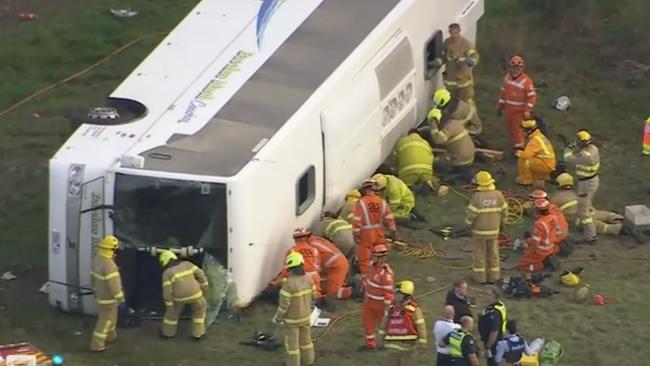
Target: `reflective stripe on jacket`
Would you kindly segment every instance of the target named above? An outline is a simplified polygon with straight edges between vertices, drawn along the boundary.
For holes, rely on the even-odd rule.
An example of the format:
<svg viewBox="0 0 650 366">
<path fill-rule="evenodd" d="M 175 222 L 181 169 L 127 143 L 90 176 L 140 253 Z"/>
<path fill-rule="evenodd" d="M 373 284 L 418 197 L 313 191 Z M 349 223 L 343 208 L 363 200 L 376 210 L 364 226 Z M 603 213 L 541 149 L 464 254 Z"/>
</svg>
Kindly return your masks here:
<svg viewBox="0 0 650 366">
<path fill-rule="evenodd" d="M 300 276 L 290 275 L 283 284 L 279 294 L 279 305 L 276 314 L 277 318 L 289 326 L 302 326 L 310 324 L 310 317 L 312 310 L 312 303 L 313 295 L 315 290 L 313 281 L 309 275 L 302 275 Z"/>
<path fill-rule="evenodd" d="M 398 219 L 406 219 L 410 218 L 410 214 L 415 205 L 415 198 L 413 193 L 403 181 L 397 177 L 392 175 L 386 175 L 387 181 L 388 181 L 385 190 L 381 193 L 382 197 L 386 200 L 394 217 Z"/>
<path fill-rule="evenodd" d="M 395 147 L 394 152 L 397 162 L 398 175 L 401 179 L 406 176 L 422 174 L 433 174 L 433 164 L 434 158 L 432 149 L 428 142 L 421 137 L 418 133 L 412 133 L 399 139 Z"/>
<path fill-rule="evenodd" d="M 590 144 L 578 152 L 574 154 L 573 150 L 566 149 L 564 153 L 564 158 L 567 164 L 576 166 L 576 174 L 579 180 L 596 176 L 599 172 L 600 164 L 599 150 L 594 144 Z"/>
<path fill-rule="evenodd" d="M 478 191 L 473 194 L 469 205 L 467 206 L 465 223 L 471 227 L 474 236 L 486 239 L 496 239 L 499 234 L 501 225 L 505 222 L 508 205 L 502 193 L 496 189 L 491 191 Z"/>
<path fill-rule="evenodd" d="M 95 292 L 96 300 L 98 305 L 107 305 L 118 304 L 124 301 L 124 295 L 119 270 L 113 259 L 105 257 L 98 253 L 94 258 L 92 268 L 90 273 Z"/>
<path fill-rule="evenodd" d="M 528 75 L 523 72 L 516 78 L 512 78 L 511 74 L 507 73 L 501 85 L 500 96 L 497 104 L 499 108 L 503 108 L 531 112 L 537 102 L 537 98 L 533 81 Z"/>
<path fill-rule="evenodd" d="M 369 192 L 357 201 L 355 208 L 353 212 L 352 223 L 354 232 L 363 234 L 364 231 L 379 231 L 383 233 L 384 226 L 391 230 L 396 230 L 394 217 L 390 208 L 384 200 L 373 192 Z"/>
<path fill-rule="evenodd" d="M 374 301 L 382 302 L 388 305 L 392 303 L 394 297 L 393 290 L 393 286 L 394 284 L 392 267 L 387 262 L 382 264 L 374 264 L 369 267 L 364 277 L 364 295 L 366 299 Z"/>
<path fill-rule="evenodd" d="M 165 269 L 162 275 L 162 286 L 163 300 L 167 306 L 172 306 L 174 302 L 179 303 L 186 303 L 195 301 L 203 296 L 203 290 L 207 289 L 208 285 L 207 279 L 203 271 L 191 262 L 187 261 L 181 261 L 176 264 L 170 266 Z"/>
</svg>

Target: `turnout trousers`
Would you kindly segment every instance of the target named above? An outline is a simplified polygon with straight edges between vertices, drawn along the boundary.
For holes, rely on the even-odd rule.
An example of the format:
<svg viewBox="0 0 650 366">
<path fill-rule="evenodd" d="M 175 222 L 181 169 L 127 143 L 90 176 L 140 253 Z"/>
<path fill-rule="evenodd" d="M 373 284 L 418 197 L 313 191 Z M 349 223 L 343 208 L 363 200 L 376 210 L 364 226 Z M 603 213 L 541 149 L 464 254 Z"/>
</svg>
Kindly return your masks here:
<svg viewBox="0 0 650 366">
<path fill-rule="evenodd" d="M 167 307 L 163 321 L 161 332 L 164 337 L 171 337 L 175 336 L 177 330 L 179 318 L 186 304 L 190 304 L 192 311 L 192 337 L 199 338 L 205 334 L 206 299 L 202 296 L 201 297 L 191 302 L 178 302 L 174 301 L 174 305 Z"/>
<path fill-rule="evenodd" d="M 285 348 L 287 355 L 286 366 L 291 366 L 312 365 L 315 361 L 315 357 L 314 346 L 312 342 L 310 325 L 306 325 L 302 326 L 285 326 Z"/>
<path fill-rule="evenodd" d="M 92 337 L 90 347 L 91 351 L 103 351 L 105 348 L 106 341 L 110 343 L 117 340 L 117 335 L 116 328 L 117 320 L 118 304 L 112 304 L 108 305 L 98 305 L 98 316 Z"/>
<path fill-rule="evenodd" d="M 497 239 L 492 239 L 474 238 L 474 244 L 472 270 L 472 279 L 477 283 L 494 282 L 501 278 L 500 269 L 499 245 Z"/>
<path fill-rule="evenodd" d="M 578 214 L 582 228 L 582 232 L 584 240 L 593 240 L 597 234 L 595 222 L 592 216 L 593 209 L 592 200 L 599 187 L 599 177 L 596 176 L 590 179 L 582 181 L 578 181 Z"/>
</svg>

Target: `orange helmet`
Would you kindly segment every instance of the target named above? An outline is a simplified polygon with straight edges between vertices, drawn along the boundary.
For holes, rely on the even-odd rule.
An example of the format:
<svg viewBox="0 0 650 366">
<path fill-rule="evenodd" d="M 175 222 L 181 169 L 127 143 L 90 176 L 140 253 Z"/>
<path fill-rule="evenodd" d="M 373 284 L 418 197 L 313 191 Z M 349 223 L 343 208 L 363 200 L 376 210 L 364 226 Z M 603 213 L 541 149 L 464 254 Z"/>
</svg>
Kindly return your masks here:
<svg viewBox="0 0 650 366">
<path fill-rule="evenodd" d="M 543 190 L 541 189 L 537 189 L 533 191 L 528 196 L 530 200 L 543 199 L 548 199 L 548 194 Z"/>
<path fill-rule="evenodd" d="M 544 210 L 548 209 L 550 204 L 548 200 L 547 199 L 539 198 L 537 199 L 535 199 L 534 203 L 535 207 L 539 210 Z"/>
<path fill-rule="evenodd" d="M 374 246 L 374 248 L 372 250 L 372 255 L 376 257 L 382 257 L 387 255 L 389 250 L 387 246 L 383 244 L 381 244 Z"/>
<path fill-rule="evenodd" d="M 512 67 L 523 67 L 524 65 L 524 59 L 523 57 L 518 55 L 513 55 L 515 56 L 512 56 L 509 62 L 509 66 Z"/>
<path fill-rule="evenodd" d="M 376 181 L 372 179 L 365 179 L 362 184 L 362 188 L 367 189 L 373 189 L 376 185 Z"/>
<path fill-rule="evenodd" d="M 296 239 L 306 237 L 311 235 L 312 234 L 311 231 L 306 228 L 302 227 L 298 227 L 300 228 L 296 228 L 293 233 L 293 238 Z"/>
</svg>

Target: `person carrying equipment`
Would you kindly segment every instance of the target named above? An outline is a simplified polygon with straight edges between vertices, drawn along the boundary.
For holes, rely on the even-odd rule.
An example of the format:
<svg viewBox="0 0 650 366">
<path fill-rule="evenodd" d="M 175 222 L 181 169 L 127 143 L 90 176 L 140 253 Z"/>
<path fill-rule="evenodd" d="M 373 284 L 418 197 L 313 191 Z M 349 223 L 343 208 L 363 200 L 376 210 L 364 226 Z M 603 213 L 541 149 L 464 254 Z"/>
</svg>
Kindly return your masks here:
<svg viewBox="0 0 650 366">
<path fill-rule="evenodd" d="M 435 115 L 434 109 L 439 109 L 445 119 L 446 118 L 460 120 L 470 135 L 477 135 L 481 133 L 480 118 L 478 121 L 478 125 L 475 125 L 473 119 L 476 112 L 469 104 L 456 97 L 453 97 L 447 89 L 439 89 L 434 92 L 433 99 L 434 108 L 429 112 L 434 114 L 428 117 L 429 120 L 434 119 Z"/>
<path fill-rule="evenodd" d="M 314 232 L 334 243 L 347 258 L 351 258 L 354 254 L 355 244 L 353 232 L 353 226 L 347 221 L 334 212 L 325 212 L 321 217 L 321 221 L 316 226 Z"/>
<path fill-rule="evenodd" d="M 474 327 L 474 321 L 472 317 L 468 316 L 463 316 L 460 320 L 461 329 L 455 330 L 443 339 L 443 345 L 450 345 L 451 349 L 452 365 L 457 366 L 479 366 L 479 351 L 477 343 L 471 333 Z"/>
<path fill-rule="evenodd" d="M 371 257 L 371 252 L 376 245 L 385 245 L 385 228 L 389 230 L 389 238 L 395 239 L 397 231 L 395 223 L 394 217 L 388 204 L 374 192 L 375 181 L 371 179 L 366 179 L 362 185 L 362 196 L 358 201 L 354 209 L 352 222 L 355 241 L 357 244 L 357 255 L 359 263 L 359 267 L 362 277 L 368 268 Z"/>
<path fill-rule="evenodd" d="M 502 193 L 496 189 L 493 178 L 488 171 L 479 171 L 474 178 L 477 187 L 466 210 L 466 216 L 465 223 L 471 227 L 475 243 L 473 253 L 472 277 L 475 282 L 481 284 L 488 282 L 493 283 L 500 279 L 500 262 L 498 238 L 501 226 L 505 224 L 508 205 Z M 486 261 L 488 268 L 486 276 Z"/>
<path fill-rule="evenodd" d="M 403 220 L 407 221 L 411 219 L 411 214 L 415 204 L 415 199 L 414 195 L 404 181 L 393 175 L 375 174 L 371 179 L 376 182 L 374 189 L 382 198 L 386 200 L 396 220 Z"/>
<path fill-rule="evenodd" d="M 586 130 L 582 129 L 577 132 L 577 137 L 575 143 L 569 145 L 564 152 L 564 160 L 568 166 L 575 166 L 576 173 L 578 180 L 578 207 L 580 222 L 583 229 L 583 236 L 586 242 L 593 245 L 597 239 L 596 225 L 592 216 L 593 206 L 592 201 L 599 187 L 599 177 L 600 161 L 599 150 L 592 140 L 591 134 Z"/>
<path fill-rule="evenodd" d="M 523 355 L 529 356 L 533 353 L 524 338 L 517 333 L 517 325 L 515 320 L 509 320 L 506 325 L 507 334 L 502 339 L 498 341 L 496 348 L 496 352 L 494 356 L 494 361 L 497 366 L 503 361 L 506 366 L 520 366 Z"/>
<path fill-rule="evenodd" d="M 422 311 L 418 305 L 413 299 L 414 285 L 412 281 L 402 281 L 399 285 L 399 289 L 396 295 L 395 302 L 388 307 L 384 315 L 384 321 L 379 331 L 379 347 L 380 349 L 385 347 L 388 351 L 386 357 L 386 366 L 412 366 L 417 365 L 418 349 L 422 350 L 426 349 L 427 343 L 427 337 L 425 320 Z"/>
<path fill-rule="evenodd" d="M 325 296 L 329 299 L 349 299 L 352 294 L 352 287 L 346 284 L 346 280 L 349 268 L 349 263 L 347 259 L 339 249 L 330 241 L 322 237 L 311 234 L 307 238 L 307 243 L 318 251 L 321 262 L 321 270 L 326 279 Z"/>
<path fill-rule="evenodd" d="M 314 299 L 322 300 L 321 279 L 320 274 L 322 262 L 320 255 L 317 249 L 312 246 L 308 243 L 308 238 L 313 234 L 308 229 L 301 227 L 294 230 L 293 237 L 295 243 L 285 254 L 285 258 L 289 256 L 293 252 L 297 252 L 301 254 L 303 258 L 303 266 L 305 273 L 311 277 L 315 287 Z M 288 267 L 285 265 L 280 273 L 272 283 L 272 284 L 279 285 L 283 279 L 287 277 L 288 273 Z"/>
<path fill-rule="evenodd" d="M 106 342 L 111 343 L 117 341 L 117 334 L 116 330 L 118 310 L 118 306 L 125 302 L 119 270 L 114 260 L 116 253 L 119 248 L 119 240 L 114 236 L 106 236 L 98 245 L 98 251 L 93 261 L 91 272 L 91 278 L 95 294 L 98 311 L 98 316 L 91 340 L 90 350 L 94 352 L 103 352 L 106 348 Z"/>
<path fill-rule="evenodd" d="M 198 340 L 205 335 L 205 331 L 206 301 L 203 293 L 208 287 L 208 281 L 203 271 L 191 262 L 187 261 L 179 261 L 176 255 L 169 250 L 165 250 L 160 254 L 159 259 L 160 264 L 163 269 L 162 280 L 162 293 L 166 309 L 161 330 L 161 336 L 164 338 L 170 338 L 176 335 L 178 320 L 186 304 L 192 307 L 192 335 L 194 340 Z"/>
<path fill-rule="evenodd" d="M 554 257 L 559 251 L 559 247 L 560 243 L 559 236 L 563 230 L 568 232 L 568 228 L 562 228 L 555 215 L 550 214 L 549 209 L 549 201 L 545 199 L 537 199 L 535 202 L 535 207 L 538 211 L 538 215 L 535 219 L 531 236 L 525 240 L 526 250 L 518 265 L 519 270 L 525 272 L 538 272 L 543 270 L 547 266 L 552 267 Z"/>
<path fill-rule="evenodd" d="M 530 119 L 522 121 L 521 126 L 527 137 L 528 141 L 524 149 L 515 149 L 514 155 L 518 158 L 518 169 L 519 175 L 516 179 L 516 182 L 521 185 L 529 185 L 533 184 L 539 187 L 543 187 L 546 180 L 549 179 L 550 175 L 556 168 L 556 160 L 553 147 L 549 140 L 542 133 L 538 127 L 535 120 Z"/>
<path fill-rule="evenodd" d="M 443 116 L 441 111 L 437 108 L 432 110 L 429 114 L 431 125 L 431 136 L 434 143 L 438 145 L 443 145 L 446 151 L 437 161 L 438 167 L 449 171 L 449 174 L 466 174 L 470 167 L 474 162 L 476 149 L 474 142 L 468 132 L 463 125 L 461 120 L 451 118 L 450 116 Z"/>
<path fill-rule="evenodd" d="M 272 320 L 276 324 L 283 323 L 285 334 L 285 348 L 287 353 L 286 366 L 300 366 L 301 362 L 305 365 L 313 365 L 315 361 L 315 354 L 311 336 L 311 325 L 310 321 L 312 310 L 312 303 L 315 286 L 311 276 L 305 273 L 303 256 L 298 252 L 293 251 L 287 255 L 285 262 L 288 272 L 287 280 L 283 283 L 279 295 L 279 306 Z"/>
<path fill-rule="evenodd" d="M 433 166 L 434 158 L 431 146 L 426 140 L 421 137 L 417 129 L 411 129 L 406 136 L 400 138 L 396 144 L 393 152 L 393 156 L 396 162 L 398 177 L 412 189 L 422 183 L 426 184 L 433 191 L 437 190 L 437 181 L 434 177 L 433 172 Z"/>
<path fill-rule="evenodd" d="M 524 148 L 525 144 L 524 134 L 521 127 L 521 121 L 532 119 L 532 111 L 537 101 L 533 80 L 524 72 L 524 58 L 518 55 L 514 55 L 509 62 L 509 71 L 505 76 L 501 86 L 499 99 L 497 103 L 497 115 L 501 116 L 505 110 L 508 131 L 513 143 L 513 152 Z"/>
<path fill-rule="evenodd" d="M 388 247 L 382 244 L 374 247 L 372 253 L 372 262 L 365 275 L 363 284 L 364 288 L 364 297 L 362 305 L 362 321 L 365 334 L 365 344 L 358 349 L 361 350 L 373 350 L 377 348 L 377 337 L 376 333 L 377 327 L 381 324 L 383 316 L 387 306 L 391 304 L 394 298 L 393 287 L 393 270 L 391 265 L 387 262 Z"/>
<path fill-rule="evenodd" d="M 461 36 L 461 26 L 457 23 L 453 23 L 449 25 L 449 31 L 450 37 L 444 40 L 441 56 L 435 59 L 432 66 L 437 69 L 444 65 L 446 68 L 443 74 L 443 82 L 446 87 L 454 97 L 462 101 L 470 107 L 470 111 L 468 114 L 469 126 L 468 130 L 475 134 L 481 134 L 481 123 L 474 98 L 475 92 L 474 88 L 473 67 L 477 65 L 479 61 L 479 54 L 470 41 Z"/>
<path fill-rule="evenodd" d="M 497 341 L 500 340 L 506 331 L 507 317 L 507 310 L 505 304 L 499 300 L 499 294 L 496 288 L 489 288 L 489 299 L 490 303 L 484 311 L 482 315 L 479 319 L 479 333 L 485 347 L 485 354 L 488 366 L 498 366 L 498 362 L 496 362 L 494 356 L 497 351 Z"/>
</svg>

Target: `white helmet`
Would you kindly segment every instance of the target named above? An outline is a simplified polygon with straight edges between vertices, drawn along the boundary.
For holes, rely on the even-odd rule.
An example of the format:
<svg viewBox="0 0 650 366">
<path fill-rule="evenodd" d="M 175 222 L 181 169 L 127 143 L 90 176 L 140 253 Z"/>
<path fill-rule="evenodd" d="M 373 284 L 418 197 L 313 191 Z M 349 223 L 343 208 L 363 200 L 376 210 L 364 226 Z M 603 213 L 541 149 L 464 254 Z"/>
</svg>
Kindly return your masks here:
<svg viewBox="0 0 650 366">
<path fill-rule="evenodd" d="M 571 105 L 570 99 L 566 96 L 562 96 L 558 98 L 553 102 L 553 108 L 559 111 L 566 111 Z"/>
</svg>

